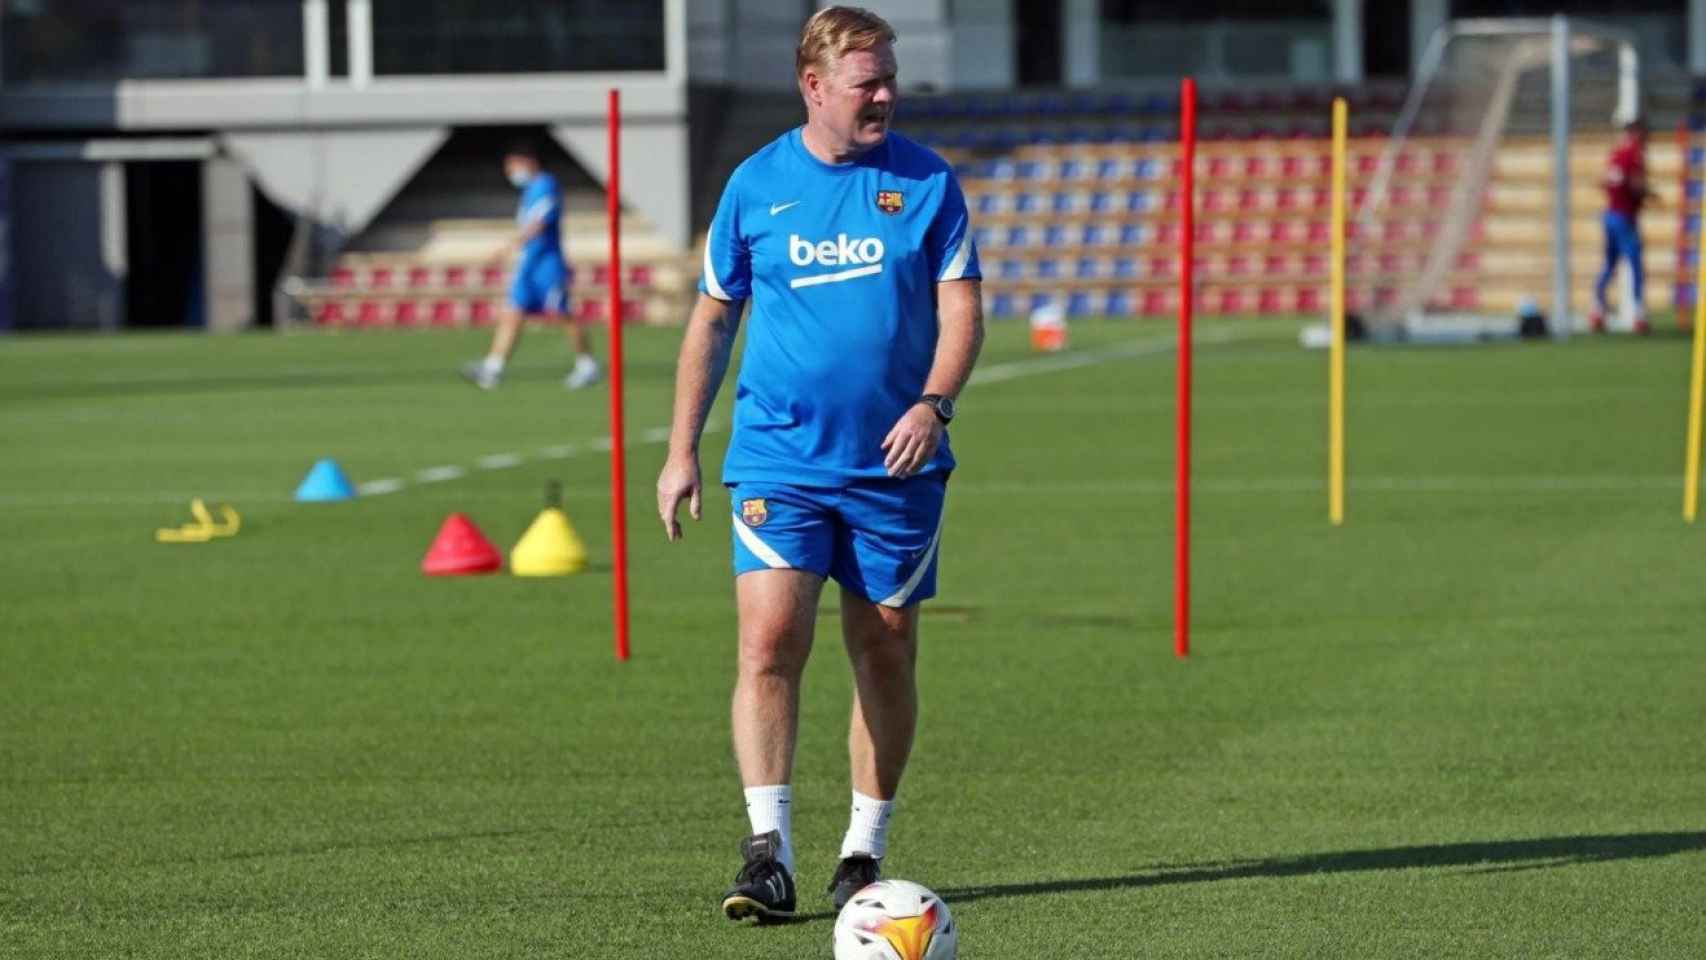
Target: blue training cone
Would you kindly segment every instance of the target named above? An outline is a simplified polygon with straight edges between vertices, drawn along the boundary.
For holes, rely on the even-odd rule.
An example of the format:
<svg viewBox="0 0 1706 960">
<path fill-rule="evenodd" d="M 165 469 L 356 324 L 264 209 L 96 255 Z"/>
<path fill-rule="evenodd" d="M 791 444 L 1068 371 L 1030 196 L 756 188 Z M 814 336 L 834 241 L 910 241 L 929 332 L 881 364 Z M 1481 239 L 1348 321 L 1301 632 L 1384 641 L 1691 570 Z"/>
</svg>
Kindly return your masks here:
<svg viewBox="0 0 1706 960">
<path fill-rule="evenodd" d="M 356 496 L 356 490 L 341 468 L 334 460 L 327 458 L 316 461 L 295 492 L 295 501 L 300 502 L 328 502 L 352 499 Z"/>
</svg>

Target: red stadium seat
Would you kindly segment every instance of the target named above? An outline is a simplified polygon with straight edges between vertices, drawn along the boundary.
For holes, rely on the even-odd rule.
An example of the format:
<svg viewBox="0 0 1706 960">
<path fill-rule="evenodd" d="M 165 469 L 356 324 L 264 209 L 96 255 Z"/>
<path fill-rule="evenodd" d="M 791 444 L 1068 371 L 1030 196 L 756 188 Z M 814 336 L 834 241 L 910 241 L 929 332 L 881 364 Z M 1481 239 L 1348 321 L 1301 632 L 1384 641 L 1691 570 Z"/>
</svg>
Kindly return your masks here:
<svg viewBox="0 0 1706 960">
<path fill-rule="evenodd" d="M 395 270 L 388 266 L 376 266 L 369 272 L 368 287 L 375 289 L 387 289 L 392 286 L 395 278 Z"/>
<path fill-rule="evenodd" d="M 435 272 L 433 268 L 421 265 L 409 267 L 405 284 L 411 289 L 421 289 L 432 285 Z"/>
<path fill-rule="evenodd" d="M 328 300 L 320 303 L 314 314 L 314 319 L 317 324 L 324 326 L 343 326 L 347 321 L 345 305 L 341 300 Z"/>
<path fill-rule="evenodd" d="M 1265 314 L 1274 314 L 1288 312 L 1291 305 L 1287 290 L 1283 288 L 1271 287 L 1263 287 L 1259 293 L 1256 308 L 1258 313 Z"/>
<path fill-rule="evenodd" d="M 1479 302 L 1477 291 L 1474 287 L 1466 286 L 1457 286 L 1452 289 L 1451 296 L 1451 306 L 1460 309 L 1471 309 L 1477 307 Z"/>
<path fill-rule="evenodd" d="M 588 297 L 580 300 L 575 311 L 575 321 L 582 323 L 588 323 L 601 321 L 605 314 L 605 302 L 602 298 Z"/>
<path fill-rule="evenodd" d="M 353 269 L 345 265 L 339 264 L 332 269 L 330 279 L 332 286 L 338 289 L 349 289 L 354 287 L 356 283 L 356 274 Z"/>
<path fill-rule="evenodd" d="M 494 301 L 485 299 L 476 299 L 469 304 L 469 319 L 472 325 L 478 327 L 490 326 L 495 320 L 497 313 L 497 306 Z"/>
<path fill-rule="evenodd" d="M 630 268 L 627 282 L 636 287 L 649 287 L 653 285 L 654 279 L 654 271 L 651 265 L 641 264 Z"/>
<path fill-rule="evenodd" d="M 454 265 L 445 268 L 443 275 L 443 282 L 446 287 L 455 288 L 462 288 L 468 281 L 468 268 L 460 265 Z"/>
<path fill-rule="evenodd" d="M 399 327 L 411 328 L 421 325 L 421 314 L 419 302 L 411 300 L 402 300 L 394 303 L 391 320 L 393 324 Z"/>
<path fill-rule="evenodd" d="M 456 300 L 442 299 L 433 302 L 430 311 L 430 325 L 434 327 L 453 327 L 458 325 L 460 311 Z"/>
<path fill-rule="evenodd" d="M 356 316 L 356 325 L 363 327 L 373 327 L 386 325 L 389 319 L 388 313 L 380 301 L 364 300 L 358 304 Z"/>
<path fill-rule="evenodd" d="M 1325 299 L 1321 290 L 1313 286 L 1297 287 L 1295 294 L 1295 310 L 1300 313 L 1310 313 L 1322 310 Z"/>
<path fill-rule="evenodd" d="M 480 267 L 480 283 L 481 287 L 489 289 L 502 287 L 505 282 L 507 270 L 502 265 L 488 264 Z"/>
<path fill-rule="evenodd" d="M 610 269 L 608 263 L 600 263 L 593 265 L 591 276 L 591 282 L 593 286 L 601 288 L 607 288 L 610 284 Z"/>
</svg>

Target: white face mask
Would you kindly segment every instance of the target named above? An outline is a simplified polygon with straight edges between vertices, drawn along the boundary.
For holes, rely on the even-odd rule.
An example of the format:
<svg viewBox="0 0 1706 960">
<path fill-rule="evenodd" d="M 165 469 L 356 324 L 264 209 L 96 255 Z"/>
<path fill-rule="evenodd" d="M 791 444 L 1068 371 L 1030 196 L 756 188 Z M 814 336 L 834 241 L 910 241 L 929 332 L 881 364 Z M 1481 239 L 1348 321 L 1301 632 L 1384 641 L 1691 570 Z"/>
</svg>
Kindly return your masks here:
<svg viewBox="0 0 1706 960">
<path fill-rule="evenodd" d="M 519 170 L 510 170 L 505 172 L 508 180 L 515 188 L 519 189 L 523 188 L 533 179 L 529 173 Z"/>
</svg>

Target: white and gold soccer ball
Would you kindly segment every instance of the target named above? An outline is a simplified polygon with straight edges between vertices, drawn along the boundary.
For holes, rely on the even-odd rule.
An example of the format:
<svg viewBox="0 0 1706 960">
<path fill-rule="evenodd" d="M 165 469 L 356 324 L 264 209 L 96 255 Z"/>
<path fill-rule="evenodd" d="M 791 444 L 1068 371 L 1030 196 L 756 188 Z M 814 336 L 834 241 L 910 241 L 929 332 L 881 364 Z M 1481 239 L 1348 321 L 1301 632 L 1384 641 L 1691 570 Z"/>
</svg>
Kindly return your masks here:
<svg viewBox="0 0 1706 960">
<path fill-rule="evenodd" d="M 881 880 L 858 891 L 840 912 L 834 928 L 834 960 L 954 960 L 957 955 L 958 930 L 945 901 L 923 886 L 903 880 Z"/>
</svg>

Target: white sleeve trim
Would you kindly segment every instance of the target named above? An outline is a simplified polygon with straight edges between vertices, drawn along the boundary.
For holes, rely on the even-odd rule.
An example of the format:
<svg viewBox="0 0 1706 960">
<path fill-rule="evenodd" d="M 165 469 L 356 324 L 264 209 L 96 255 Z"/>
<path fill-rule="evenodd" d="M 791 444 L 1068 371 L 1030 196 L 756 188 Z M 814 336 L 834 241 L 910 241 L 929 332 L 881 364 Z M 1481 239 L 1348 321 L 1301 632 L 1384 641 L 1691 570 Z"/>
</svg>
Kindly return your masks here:
<svg viewBox="0 0 1706 960">
<path fill-rule="evenodd" d="M 529 207 L 523 217 L 523 221 L 529 224 L 543 219 L 555 206 L 555 201 L 547 197 L 539 200 Z"/>
<path fill-rule="evenodd" d="M 739 516 L 732 516 L 733 528 L 740 542 L 762 562 L 772 569 L 792 569 L 792 566 L 745 524 Z"/>
<path fill-rule="evenodd" d="M 714 220 L 707 232 L 705 245 L 703 271 L 703 280 L 707 294 L 716 299 L 730 302 L 733 298 L 728 295 L 718 280 L 713 263 L 712 249 L 716 224 Z M 737 531 L 741 529 L 741 524 L 737 521 L 736 525 Z"/>
<path fill-rule="evenodd" d="M 942 272 L 938 282 L 963 279 L 974 245 L 969 230 L 962 240 L 953 257 Z"/>
</svg>

